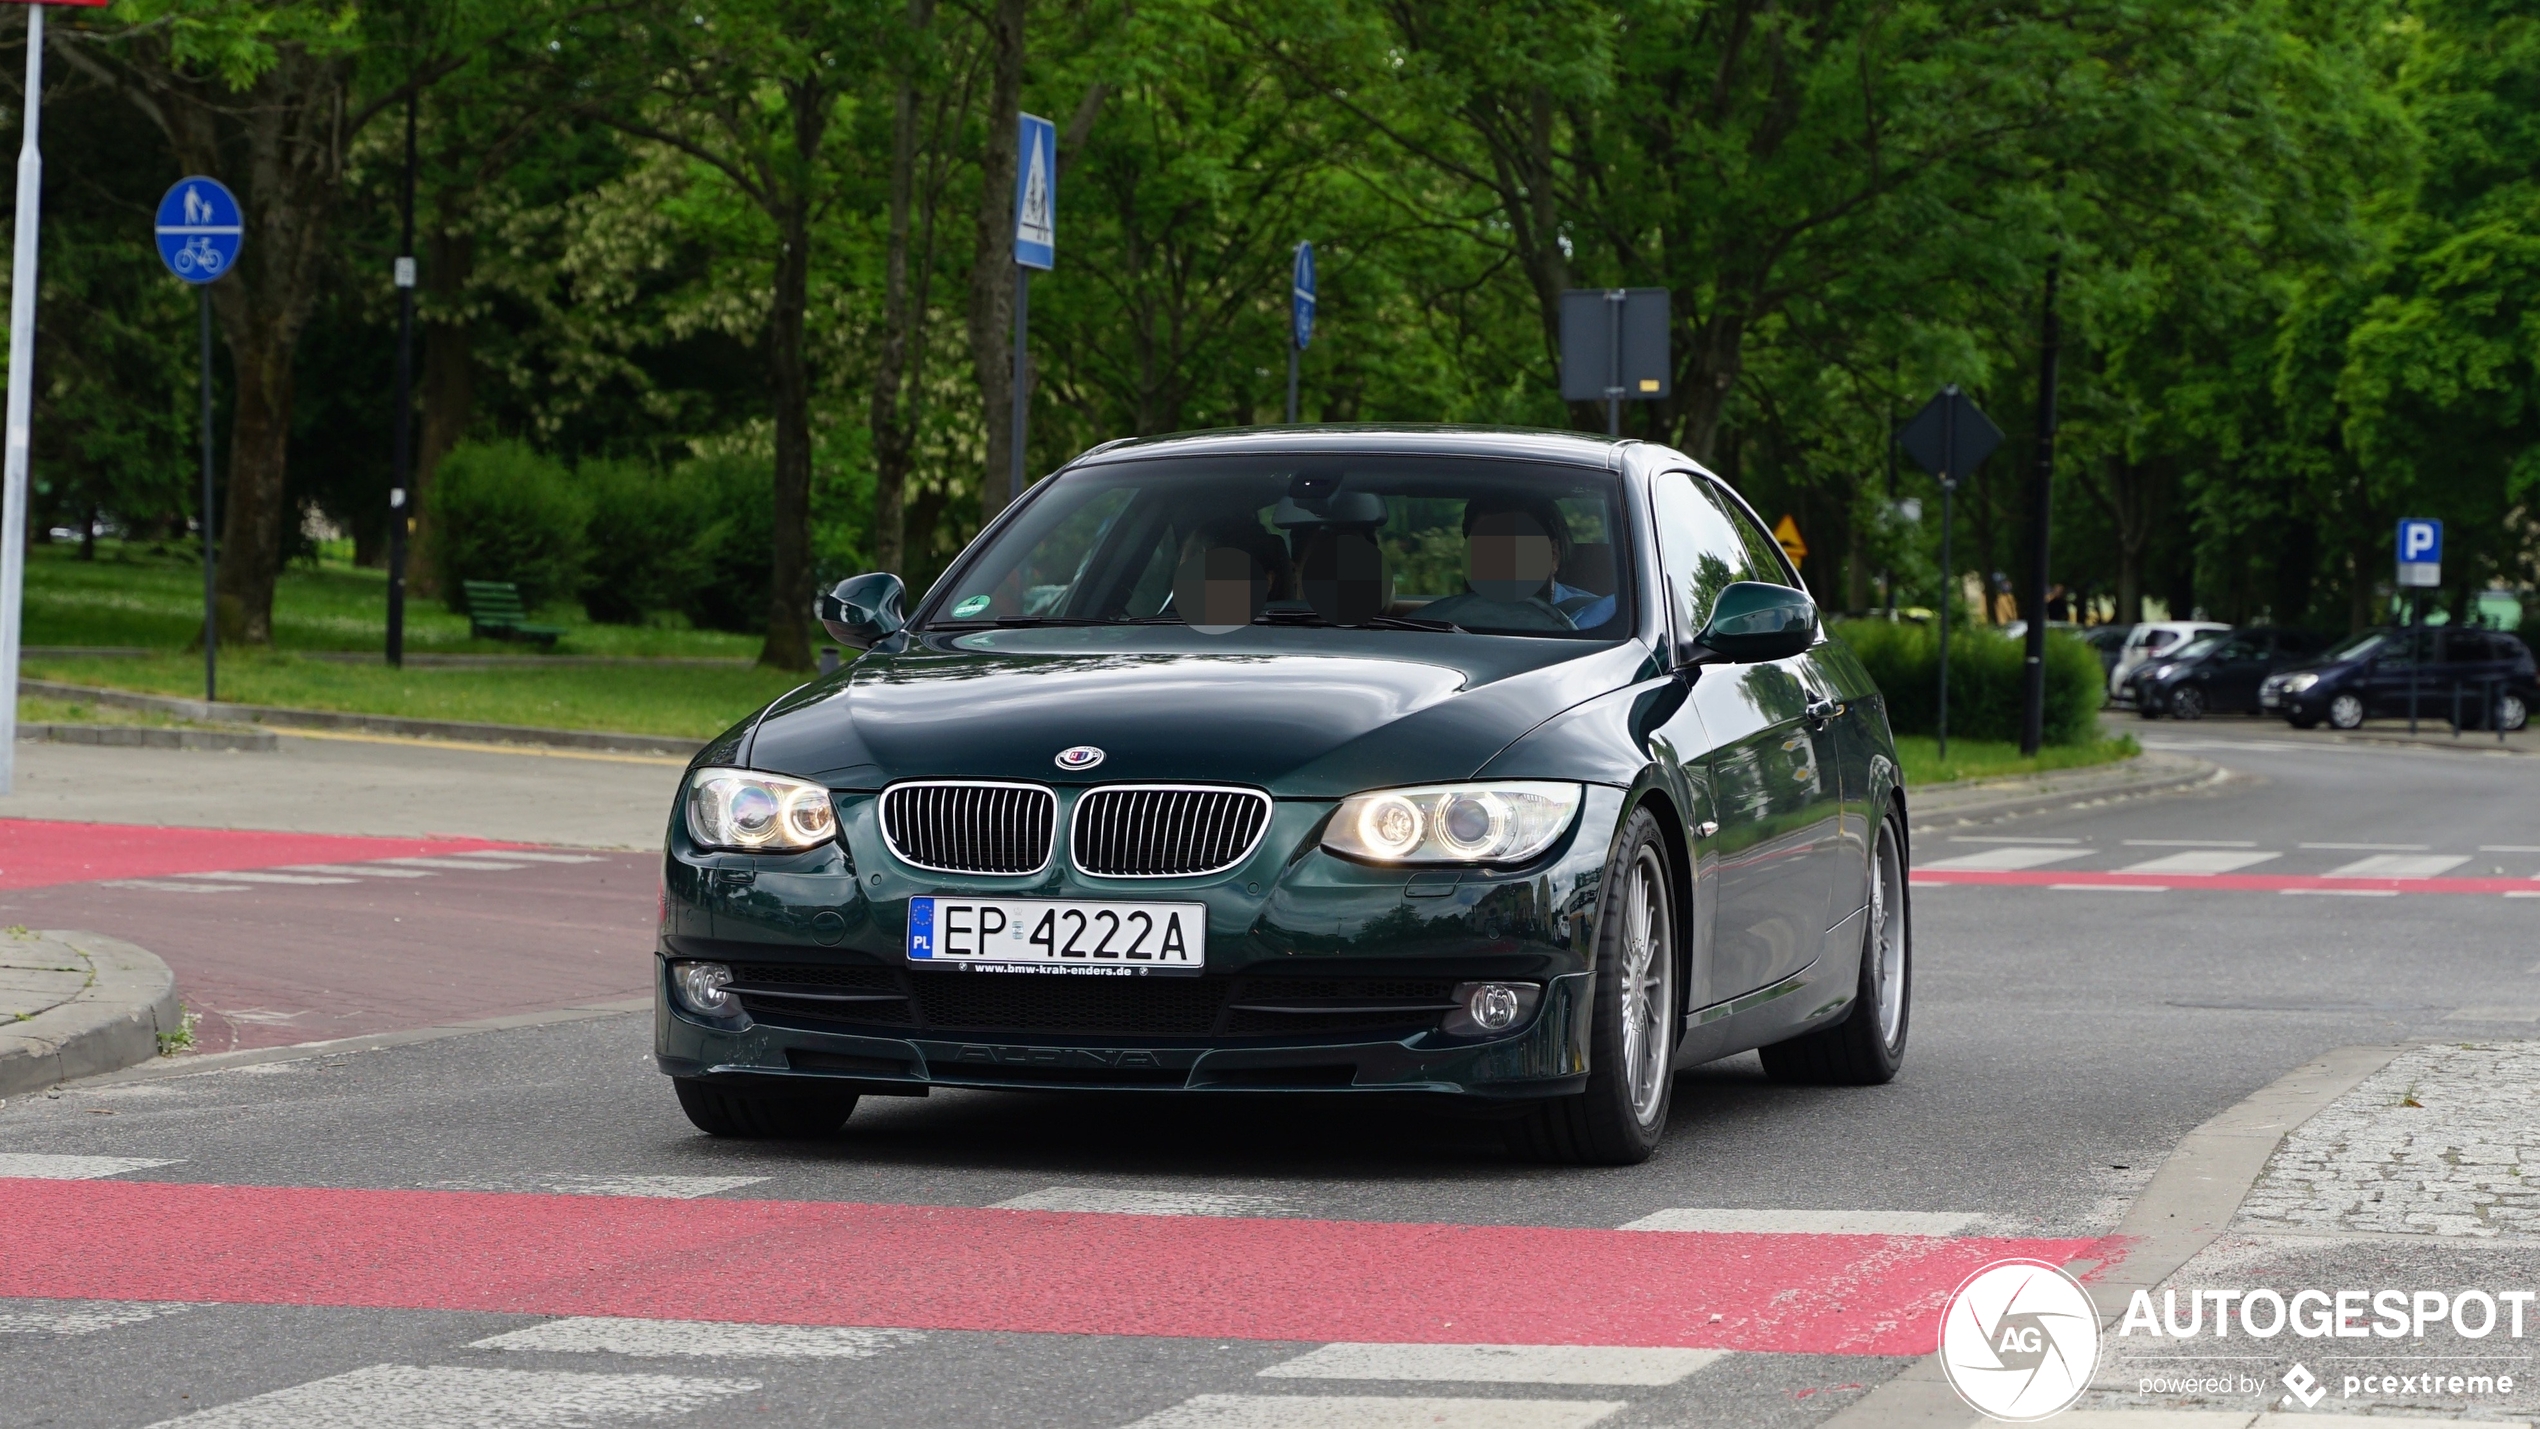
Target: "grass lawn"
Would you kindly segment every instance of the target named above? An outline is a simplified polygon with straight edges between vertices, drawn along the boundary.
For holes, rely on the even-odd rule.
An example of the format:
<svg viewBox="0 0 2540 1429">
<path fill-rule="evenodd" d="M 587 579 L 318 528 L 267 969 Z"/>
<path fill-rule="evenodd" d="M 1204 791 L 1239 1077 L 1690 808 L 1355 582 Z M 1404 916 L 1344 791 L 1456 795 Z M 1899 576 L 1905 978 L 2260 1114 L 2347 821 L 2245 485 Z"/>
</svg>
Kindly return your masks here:
<svg viewBox="0 0 2540 1429">
<path fill-rule="evenodd" d="M 224 701 L 399 716 L 703 738 L 719 733 L 763 703 L 802 682 L 798 674 L 747 666 L 527 665 L 519 667 L 389 667 L 298 658 L 286 651 L 225 653 L 220 662 L 220 693 Z M 174 652 L 142 658 L 25 656 L 25 677 L 199 698 L 203 689 L 200 655 Z"/>
<path fill-rule="evenodd" d="M 32 546 L 26 570 L 23 640 L 27 645 L 182 649 L 199 636 L 203 614 L 200 558 L 179 546 L 155 555 L 147 544 L 100 540 L 96 562 L 80 561 L 74 544 Z M 382 650 L 385 641 L 386 572 L 328 560 L 288 566 L 277 581 L 274 615 L 276 646 L 283 650 Z M 555 653 L 612 656 L 756 657 L 759 636 L 658 626 L 594 625 L 575 601 L 537 611 L 537 622 L 566 627 Z M 535 646 L 470 639 L 468 622 L 435 599 L 409 599 L 406 614 L 406 648 L 412 652 L 535 653 Z"/>
<path fill-rule="evenodd" d="M 2034 758 L 2022 758 L 2016 742 L 1951 739 L 1947 761 L 1940 760 L 1933 737 L 1899 736 L 1896 741 L 1909 789 L 1940 783 L 2030 774 L 2119 762 L 2137 756 L 2142 750 L 2129 734 L 2068 746 L 2047 746 Z"/>
</svg>

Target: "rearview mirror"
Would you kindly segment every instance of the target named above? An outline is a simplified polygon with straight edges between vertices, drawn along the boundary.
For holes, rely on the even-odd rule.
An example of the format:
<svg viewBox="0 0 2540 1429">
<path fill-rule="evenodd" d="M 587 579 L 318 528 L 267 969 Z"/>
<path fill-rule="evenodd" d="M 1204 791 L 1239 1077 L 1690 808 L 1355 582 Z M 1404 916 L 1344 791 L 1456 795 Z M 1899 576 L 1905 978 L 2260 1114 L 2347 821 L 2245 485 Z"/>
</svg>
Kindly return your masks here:
<svg viewBox="0 0 2540 1429">
<path fill-rule="evenodd" d="M 905 588 L 899 576 L 884 571 L 850 577 L 815 599 L 815 616 L 827 632 L 842 645 L 862 651 L 903 629 L 906 623 L 903 611 Z"/>
<path fill-rule="evenodd" d="M 1756 582 L 1734 582 L 1722 589 L 1714 602 L 1708 624 L 1694 639 L 1696 644 L 1726 660 L 1740 664 L 1783 659 L 1803 653 L 1813 645 L 1819 624 L 1815 605 L 1806 593 L 1792 588 Z"/>
</svg>

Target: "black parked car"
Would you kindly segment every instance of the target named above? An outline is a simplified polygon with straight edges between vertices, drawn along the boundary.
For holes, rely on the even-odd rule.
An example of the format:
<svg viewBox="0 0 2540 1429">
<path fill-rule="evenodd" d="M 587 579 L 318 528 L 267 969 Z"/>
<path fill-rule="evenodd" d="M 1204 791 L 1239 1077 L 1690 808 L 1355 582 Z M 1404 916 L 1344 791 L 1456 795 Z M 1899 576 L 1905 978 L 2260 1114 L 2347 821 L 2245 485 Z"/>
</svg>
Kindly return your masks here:
<svg viewBox="0 0 2540 1429">
<path fill-rule="evenodd" d="M 2252 625 L 2199 637 L 2176 652 L 2144 662 L 2128 675 L 2115 703 L 2132 706 L 2144 719 L 2170 715 L 2183 720 L 2199 719 L 2211 712 L 2261 712 L 2260 687 L 2271 673 L 2303 665 L 2316 658 L 2327 641 L 2309 631 Z"/>
<path fill-rule="evenodd" d="M 820 599 L 825 627 L 864 654 L 720 735 L 691 765 L 668 825 L 657 975 L 656 1057 L 695 1125 L 717 1136 L 819 1135 L 840 1126 L 860 1095 L 923 1096 L 934 1086 L 1426 1096 L 1497 1113 L 1526 1154 L 1580 1162 L 1638 1162 L 1664 1132 L 1675 1070 L 1751 1048 L 1781 1080 L 1867 1085 L 1893 1077 L 1907 1041 L 1909 960 L 1904 788 L 1880 693 L 1844 645 L 1827 638 L 1796 571 L 1740 496 L 1680 453 L 1644 443 L 1505 431 L 1345 428 L 1198 435 L 1100 447 L 1032 488 L 982 533 L 905 620 L 896 576 L 859 575 Z"/>
<path fill-rule="evenodd" d="M 2473 628 L 2432 627 L 2415 630 L 2400 628 L 2366 629 L 2335 646 L 2310 665 L 2268 677 L 2260 689 L 2260 704 L 2265 711 L 2282 714 L 2294 727 L 2308 729 L 2324 721 L 2338 729 L 2353 729 L 2369 718 L 2408 715 L 2412 696 L 2418 717 L 2447 722 L 2457 713 L 2463 728 L 2523 728 L 2533 699 L 2540 697 L 2533 654 L 2516 635 Z"/>
</svg>

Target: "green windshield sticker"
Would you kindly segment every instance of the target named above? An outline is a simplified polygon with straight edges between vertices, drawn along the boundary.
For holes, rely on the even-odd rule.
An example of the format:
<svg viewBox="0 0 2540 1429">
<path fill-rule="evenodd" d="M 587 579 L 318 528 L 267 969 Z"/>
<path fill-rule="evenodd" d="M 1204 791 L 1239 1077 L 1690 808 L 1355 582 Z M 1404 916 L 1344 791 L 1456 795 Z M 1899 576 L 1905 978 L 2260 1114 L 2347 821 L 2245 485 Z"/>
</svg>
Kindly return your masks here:
<svg viewBox="0 0 2540 1429">
<path fill-rule="evenodd" d="M 964 598 L 954 606 L 952 613 L 955 618 L 966 618 L 977 614 L 987 609 L 992 602 L 992 597 L 985 593 Z"/>
</svg>

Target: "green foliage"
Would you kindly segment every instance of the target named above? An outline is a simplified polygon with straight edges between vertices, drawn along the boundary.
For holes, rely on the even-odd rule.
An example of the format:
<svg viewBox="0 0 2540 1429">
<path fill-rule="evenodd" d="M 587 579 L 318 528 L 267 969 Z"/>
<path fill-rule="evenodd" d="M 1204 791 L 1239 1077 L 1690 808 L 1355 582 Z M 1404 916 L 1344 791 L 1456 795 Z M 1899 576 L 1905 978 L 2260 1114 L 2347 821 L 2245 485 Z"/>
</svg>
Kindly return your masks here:
<svg viewBox="0 0 2540 1429">
<path fill-rule="evenodd" d="M 735 631 L 766 629 L 771 586 L 768 556 L 773 536 L 771 463 L 765 458 L 734 454 L 698 458 L 678 469 L 673 478 L 693 490 L 707 515 L 696 533 L 692 549 L 695 578 L 683 607 L 690 621 L 701 628 Z"/>
<path fill-rule="evenodd" d="M 665 473 L 636 461 L 591 461 L 580 466 L 575 476 L 589 505 L 581 599 L 594 622 L 640 625 L 650 612 L 687 610 L 704 579 L 705 555 L 700 538 L 715 522 L 715 493 L 693 469 Z"/>
<path fill-rule="evenodd" d="M 1832 630 L 1858 657 L 1886 698 L 1891 726 L 1898 735 L 1931 735 L 1937 728 L 1939 641 L 1936 625 L 1870 620 L 1838 622 Z M 1950 644 L 1949 717 L 1951 734 L 1975 740 L 2018 740 L 2020 732 L 2025 645 L 1983 627 L 1971 631 L 1953 630 Z M 2050 631 L 2046 649 L 2044 740 L 2055 747 L 2085 744 L 2097 738 L 2097 714 L 2104 700 L 2104 673 L 2097 654 L 2078 639 Z"/>
<path fill-rule="evenodd" d="M 430 512 L 434 527 L 433 552 L 442 586 L 453 609 L 463 611 L 465 580 L 510 581 L 519 586 L 524 603 L 532 609 L 580 591 L 591 507 L 562 465 L 515 441 L 462 444 L 445 456 L 430 491 Z"/>
</svg>

